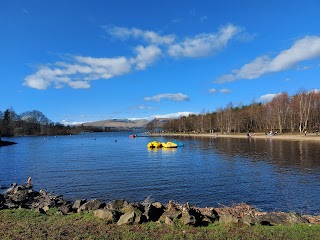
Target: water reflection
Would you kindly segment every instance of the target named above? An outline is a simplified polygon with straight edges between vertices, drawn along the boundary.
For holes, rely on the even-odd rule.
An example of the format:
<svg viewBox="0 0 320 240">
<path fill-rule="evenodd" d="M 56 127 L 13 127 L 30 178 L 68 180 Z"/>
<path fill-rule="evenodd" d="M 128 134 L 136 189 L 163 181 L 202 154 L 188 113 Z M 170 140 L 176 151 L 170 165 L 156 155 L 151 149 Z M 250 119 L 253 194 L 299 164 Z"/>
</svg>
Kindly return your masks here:
<svg viewBox="0 0 320 240">
<path fill-rule="evenodd" d="M 320 152 L 319 143 L 316 143 L 304 141 L 290 141 L 273 139 L 269 138 L 263 139 L 259 139 L 251 138 L 247 139 L 233 138 L 205 138 L 193 139 L 183 138 L 188 144 L 195 145 L 198 141 L 198 147 L 205 151 L 213 151 L 225 157 L 230 160 L 239 157 L 253 162 L 262 161 L 271 163 L 281 169 L 288 169 L 295 168 L 302 172 L 320 172 Z"/>
</svg>

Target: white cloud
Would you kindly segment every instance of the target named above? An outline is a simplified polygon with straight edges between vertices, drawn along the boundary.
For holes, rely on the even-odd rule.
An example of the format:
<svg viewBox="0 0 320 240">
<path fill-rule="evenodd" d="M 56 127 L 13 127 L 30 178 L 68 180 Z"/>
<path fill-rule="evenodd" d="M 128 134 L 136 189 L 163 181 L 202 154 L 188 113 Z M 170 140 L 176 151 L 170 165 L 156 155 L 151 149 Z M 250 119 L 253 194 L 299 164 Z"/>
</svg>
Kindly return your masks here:
<svg viewBox="0 0 320 240">
<path fill-rule="evenodd" d="M 90 84 L 86 81 L 72 81 L 68 83 L 69 86 L 75 89 L 79 89 L 81 88 L 85 89 L 86 88 L 90 88 Z"/>
<path fill-rule="evenodd" d="M 76 56 L 71 59 L 72 63 L 62 62 L 58 62 L 54 64 L 40 66 L 36 73 L 27 76 L 24 81 L 23 85 L 40 90 L 46 90 L 52 83 L 55 88 L 61 88 L 67 85 L 75 89 L 84 88 L 90 88 L 90 81 L 100 79 L 108 79 L 116 76 L 125 74 L 131 72 L 131 64 L 129 60 L 123 57 L 115 58 L 97 58 L 78 56 Z"/>
<path fill-rule="evenodd" d="M 86 122 L 69 121 L 67 120 L 62 120 L 61 123 L 62 124 L 66 126 L 79 125 L 83 124 L 84 123 Z"/>
<path fill-rule="evenodd" d="M 265 74 L 275 72 L 283 71 L 294 67 L 298 63 L 303 61 L 312 59 L 320 56 L 320 36 L 307 36 L 303 38 L 296 41 L 290 48 L 279 53 L 276 57 L 272 58 L 266 55 L 258 57 L 251 62 L 243 66 L 239 69 L 234 69 L 231 74 L 227 74 L 220 77 L 214 82 L 219 83 L 231 82 L 240 79 L 252 79 L 257 78 Z"/>
<path fill-rule="evenodd" d="M 230 24 L 219 29 L 219 33 L 203 33 L 190 38 L 187 38 L 182 42 L 170 45 L 168 51 L 168 55 L 175 57 L 201 57 L 211 55 L 211 54 L 224 48 L 231 39 L 238 33 L 243 30 L 236 26 Z"/>
<path fill-rule="evenodd" d="M 151 64 L 161 56 L 161 49 L 156 46 L 151 45 L 151 46 L 146 47 L 142 46 L 138 46 L 136 49 L 137 55 L 134 59 L 130 60 L 137 66 L 135 67 L 139 70 L 144 70 L 147 66 Z"/>
<path fill-rule="evenodd" d="M 144 100 L 147 101 L 155 101 L 159 102 L 162 99 L 166 99 L 174 101 L 185 101 L 189 100 L 188 96 L 184 94 L 180 93 L 175 93 L 177 94 L 160 94 L 150 97 L 145 97 Z"/>
<path fill-rule="evenodd" d="M 178 112 L 176 113 L 172 113 L 160 115 L 155 115 L 151 117 L 150 118 L 150 119 L 159 118 L 178 118 L 184 116 L 189 116 L 191 114 L 195 114 L 191 112 Z"/>
<path fill-rule="evenodd" d="M 140 38 L 149 43 L 157 45 L 170 44 L 175 41 L 175 37 L 173 34 L 161 36 L 161 35 L 153 31 L 146 30 L 146 31 L 136 28 L 131 28 L 131 29 L 123 27 L 109 26 L 103 26 L 103 29 L 112 36 L 124 40 L 131 37 L 138 39 Z"/>
<path fill-rule="evenodd" d="M 240 28 L 231 24 L 219 29 L 218 33 L 203 33 L 186 39 L 181 42 L 176 42 L 176 38 L 174 34 L 165 35 L 161 35 L 153 31 L 144 31 L 137 28 L 103 27 L 108 33 L 115 37 L 123 39 L 132 38 L 139 40 L 143 40 L 149 44 L 146 46 L 140 45 L 134 48 L 134 55 L 130 57 L 97 58 L 88 56 L 74 56 L 62 62 L 41 65 L 37 68 L 36 72 L 25 77 L 23 85 L 40 90 L 44 90 L 50 87 L 61 88 L 68 86 L 75 89 L 91 87 L 91 80 L 108 79 L 129 73 L 134 70 L 143 70 L 160 58 L 165 53 L 175 57 L 198 57 L 207 56 L 225 47 L 230 40 L 239 33 L 244 31 Z M 183 96 L 160 96 L 158 102 L 162 98 L 178 101 L 184 101 L 189 97 Z"/>
<path fill-rule="evenodd" d="M 217 91 L 217 89 L 213 88 L 212 88 L 207 91 L 210 93 L 216 93 Z"/>
<path fill-rule="evenodd" d="M 229 93 L 233 91 L 229 89 L 228 89 L 222 89 L 218 92 L 223 93 Z"/>
<path fill-rule="evenodd" d="M 222 93 L 229 93 L 233 91 L 229 89 L 222 89 L 218 90 L 214 88 L 210 89 L 207 91 L 210 93 L 219 93 L 217 92 Z"/>
<path fill-rule="evenodd" d="M 264 102 L 268 102 L 270 101 L 275 97 L 280 94 L 282 93 L 278 93 L 274 94 L 268 93 L 270 94 L 266 94 L 259 97 L 259 101 Z"/>
</svg>

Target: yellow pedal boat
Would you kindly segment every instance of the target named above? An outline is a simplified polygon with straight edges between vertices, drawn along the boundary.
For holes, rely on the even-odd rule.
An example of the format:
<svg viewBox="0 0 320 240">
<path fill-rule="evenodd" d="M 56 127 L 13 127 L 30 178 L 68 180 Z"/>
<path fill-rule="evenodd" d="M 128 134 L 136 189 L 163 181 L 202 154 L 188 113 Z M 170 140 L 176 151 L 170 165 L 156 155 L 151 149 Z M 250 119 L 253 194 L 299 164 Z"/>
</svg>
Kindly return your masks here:
<svg viewBox="0 0 320 240">
<path fill-rule="evenodd" d="M 153 142 L 149 142 L 147 146 L 149 148 L 161 148 L 162 147 L 161 143 L 156 141 L 151 141 Z"/>
<path fill-rule="evenodd" d="M 177 148 L 178 145 L 176 143 L 170 142 L 165 142 L 167 143 L 163 142 L 161 144 L 163 148 Z"/>
</svg>

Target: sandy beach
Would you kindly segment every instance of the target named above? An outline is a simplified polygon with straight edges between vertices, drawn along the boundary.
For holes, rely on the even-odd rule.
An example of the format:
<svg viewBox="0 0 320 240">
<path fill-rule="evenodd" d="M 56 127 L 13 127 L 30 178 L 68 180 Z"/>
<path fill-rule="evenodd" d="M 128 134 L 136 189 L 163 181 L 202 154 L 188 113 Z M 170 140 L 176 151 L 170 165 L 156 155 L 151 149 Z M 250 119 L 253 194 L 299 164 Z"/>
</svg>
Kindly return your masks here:
<svg viewBox="0 0 320 240">
<path fill-rule="evenodd" d="M 250 138 L 259 139 L 266 139 L 281 140 L 302 141 L 315 142 L 319 142 L 320 144 L 320 135 L 317 136 L 316 133 L 310 133 L 305 136 L 304 134 L 279 134 L 270 136 L 263 133 L 250 133 Z M 227 133 L 196 133 L 163 133 L 159 134 L 154 134 L 152 135 L 163 136 L 173 136 L 194 137 L 203 137 L 222 138 L 248 138 L 246 133 L 240 133 L 242 134 L 237 133 L 233 134 Z"/>
</svg>

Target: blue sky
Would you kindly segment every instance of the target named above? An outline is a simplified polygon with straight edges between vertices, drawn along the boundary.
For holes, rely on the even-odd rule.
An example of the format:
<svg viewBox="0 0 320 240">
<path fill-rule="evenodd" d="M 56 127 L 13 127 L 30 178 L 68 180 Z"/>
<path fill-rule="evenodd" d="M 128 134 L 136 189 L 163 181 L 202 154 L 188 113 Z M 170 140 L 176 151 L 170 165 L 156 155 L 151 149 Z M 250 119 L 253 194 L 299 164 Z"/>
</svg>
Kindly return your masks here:
<svg viewBox="0 0 320 240">
<path fill-rule="evenodd" d="M 88 1 L 36 0 L 0 1 L 0 77 L 1 81 L 0 94 L 0 111 L 11 107 L 18 113 L 31 110 L 40 110 L 52 121 L 66 123 L 94 121 L 117 118 L 144 118 L 158 116 L 178 116 L 182 114 L 211 112 L 232 102 L 234 106 L 250 104 L 254 101 L 266 101 L 279 92 L 286 92 L 291 95 L 303 90 L 308 91 L 320 88 L 320 1 L 316 0 L 275 0 L 264 1 L 254 0 L 227 0 L 221 1 L 215 0 L 141 1 L 120 0 L 114 1 L 92 0 Z"/>
</svg>

